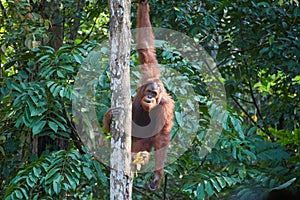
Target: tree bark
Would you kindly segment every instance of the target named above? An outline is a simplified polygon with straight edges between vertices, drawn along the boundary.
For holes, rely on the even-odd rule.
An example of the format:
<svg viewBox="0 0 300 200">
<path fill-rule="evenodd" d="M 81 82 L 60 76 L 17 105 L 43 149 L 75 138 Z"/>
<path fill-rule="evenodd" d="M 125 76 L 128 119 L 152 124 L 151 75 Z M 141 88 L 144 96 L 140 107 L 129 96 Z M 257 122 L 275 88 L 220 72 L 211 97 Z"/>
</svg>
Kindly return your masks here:
<svg viewBox="0 0 300 200">
<path fill-rule="evenodd" d="M 130 59 L 131 36 L 130 29 L 130 16 L 131 0 L 109 0 L 110 15 L 110 66 L 111 90 L 112 96 L 111 103 L 111 107 L 114 108 L 113 117 L 111 127 L 111 155 L 110 162 L 111 166 L 110 185 L 110 200 L 117 200 L 132 199 L 132 184 L 133 178 L 131 168 L 131 112 L 130 77 L 129 71 Z"/>
</svg>

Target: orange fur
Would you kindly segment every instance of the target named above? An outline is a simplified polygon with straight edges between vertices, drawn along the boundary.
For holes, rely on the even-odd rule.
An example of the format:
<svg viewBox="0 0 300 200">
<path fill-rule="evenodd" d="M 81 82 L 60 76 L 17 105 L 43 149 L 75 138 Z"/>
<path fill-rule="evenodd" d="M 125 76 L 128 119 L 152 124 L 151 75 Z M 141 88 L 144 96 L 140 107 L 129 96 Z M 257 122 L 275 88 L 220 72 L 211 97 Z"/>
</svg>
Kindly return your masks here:
<svg viewBox="0 0 300 200">
<path fill-rule="evenodd" d="M 143 98 L 146 94 L 150 84 L 157 83 L 160 92 L 156 98 L 160 100 L 154 108 L 156 114 L 151 117 L 150 121 L 154 121 L 155 125 L 154 130 L 158 129 L 160 130 L 151 137 L 147 138 L 139 138 L 133 137 L 133 143 L 132 152 L 146 151 L 150 152 L 152 147 L 155 149 L 155 169 L 153 181 L 146 187 L 152 191 L 160 187 L 161 179 L 162 181 L 164 163 L 168 146 L 170 141 L 170 134 L 173 125 L 174 109 L 174 102 L 171 97 L 166 91 L 162 83 L 159 79 L 161 75 L 161 72 L 158 66 L 154 44 L 154 38 L 149 15 L 150 8 L 147 0 L 141 0 L 138 7 L 138 19 L 137 46 L 136 48 L 139 54 L 139 59 L 142 70 L 142 86 L 138 89 L 138 93 L 133 103 L 133 121 L 139 125 L 143 126 L 149 124 L 149 116 L 151 116 L 151 110 L 150 114 L 144 110 L 142 104 L 144 103 Z M 133 129 L 133 135 L 143 133 L 134 133 L 135 129 Z M 163 122 L 163 125 L 160 123 Z"/>
</svg>

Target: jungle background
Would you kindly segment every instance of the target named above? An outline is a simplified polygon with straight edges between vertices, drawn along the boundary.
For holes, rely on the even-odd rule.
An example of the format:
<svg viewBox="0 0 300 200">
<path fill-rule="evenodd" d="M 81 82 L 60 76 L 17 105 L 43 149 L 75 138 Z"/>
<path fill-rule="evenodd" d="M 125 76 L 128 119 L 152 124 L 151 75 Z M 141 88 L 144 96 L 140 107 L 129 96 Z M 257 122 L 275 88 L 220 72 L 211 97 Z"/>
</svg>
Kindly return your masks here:
<svg viewBox="0 0 300 200">
<path fill-rule="evenodd" d="M 166 1 L 151 0 L 151 20 L 154 27 L 166 28 L 180 32 L 190 37 L 214 59 L 218 70 L 222 75 L 219 81 L 224 85 L 226 92 L 226 107 L 221 109 L 219 104 L 212 100 L 205 83 L 205 76 L 197 70 L 199 66 L 187 62 L 178 52 L 165 49 L 157 50 L 159 63 L 166 65 L 177 71 L 181 78 L 187 81 L 196 93 L 197 108 L 201 116 L 200 121 L 193 121 L 200 127 L 189 149 L 174 162 L 166 167 L 164 181 L 160 190 L 153 193 L 146 192 L 141 186 L 153 173 L 139 174 L 135 179 L 133 190 L 133 199 L 250 199 L 265 199 L 272 194 L 282 199 L 295 199 L 300 189 L 300 157 L 299 153 L 300 141 L 300 13 L 298 0 L 259 1 L 239 0 L 230 1 L 224 0 L 200 1 L 196 0 Z M 82 143 L 75 128 L 72 110 L 72 98 L 75 80 L 80 67 L 93 49 L 101 47 L 101 42 L 109 38 L 109 14 L 106 0 L 2 0 L 0 4 L 0 86 L 0 199 L 109 199 L 109 168 L 98 161 Z M 97 116 L 100 126 L 103 114 L 109 107 L 110 102 L 109 87 L 109 72 L 107 71 L 98 82 L 100 89 L 95 93 L 98 105 Z M 198 153 L 205 147 L 205 137 L 209 130 L 209 120 L 217 120 L 222 115 L 221 132 L 213 148 L 206 147 L 207 154 Z M 170 90 L 176 101 L 175 127 L 172 133 L 174 136 L 188 117 L 181 115 L 179 101 L 187 101 L 189 97 L 176 100 L 176 96 L 184 96 L 184 88 L 175 93 Z M 135 28 L 136 14 L 136 4 L 132 3 L 132 28 Z M 137 65 L 137 55 L 133 48 L 131 68 L 135 69 Z M 173 82 L 168 82 L 166 88 L 174 88 Z"/>
</svg>

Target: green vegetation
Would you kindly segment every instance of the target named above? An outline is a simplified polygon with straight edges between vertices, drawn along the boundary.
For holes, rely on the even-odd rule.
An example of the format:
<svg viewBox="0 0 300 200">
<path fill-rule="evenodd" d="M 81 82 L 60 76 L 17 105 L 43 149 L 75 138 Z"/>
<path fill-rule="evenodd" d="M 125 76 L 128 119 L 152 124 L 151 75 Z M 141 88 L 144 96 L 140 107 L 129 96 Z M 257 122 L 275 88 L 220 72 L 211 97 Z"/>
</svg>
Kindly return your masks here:
<svg viewBox="0 0 300 200">
<path fill-rule="evenodd" d="M 224 85 L 226 92 L 226 105 L 219 99 L 213 99 L 208 90 L 207 75 L 199 72 L 200 65 L 188 61 L 178 52 L 169 48 L 157 49 L 159 62 L 177 72 L 176 80 L 184 80 L 195 92 L 194 99 L 198 105 L 191 105 L 184 86 L 179 88 L 165 76 L 164 82 L 176 101 L 175 126 L 172 135 L 177 136 L 190 120 L 199 127 L 188 150 L 175 161 L 165 168 L 165 178 L 161 189 L 154 193 L 147 193 L 141 187 L 152 173 L 139 174 L 135 179 L 132 199 L 264 199 L 271 190 L 284 189 L 294 193 L 300 190 L 300 38 L 300 8 L 297 0 L 285 1 L 250 1 L 242 0 L 230 1 L 220 0 L 208 1 L 186 0 L 178 1 L 150 0 L 152 26 L 172 29 L 193 38 L 196 44 L 203 47 L 214 59 L 218 70 L 222 75 L 216 81 Z M 72 109 L 72 97 L 77 74 L 82 64 L 95 62 L 102 66 L 103 71 L 95 88 L 96 113 L 100 124 L 104 113 L 110 103 L 108 66 L 100 54 L 89 54 L 93 49 L 101 47 L 103 41 L 108 40 L 109 32 L 109 15 L 106 0 L 55 0 L 51 1 L 39 0 L 3 0 L 0 4 L 0 132 L 0 199 L 109 199 L 109 169 L 102 163 L 98 162 L 81 142 L 74 124 Z M 192 116 L 185 116 L 180 101 L 200 113 L 200 120 L 196 121 Z M 137 70 L 137 53 L 132 49 L 132 72 Z M 132 27 L 135 27 L 136 5 L 132 3 Z M 219 121 L 218 128 L 214 129 L 210 125 L 210 121 Z"/>
</svg>

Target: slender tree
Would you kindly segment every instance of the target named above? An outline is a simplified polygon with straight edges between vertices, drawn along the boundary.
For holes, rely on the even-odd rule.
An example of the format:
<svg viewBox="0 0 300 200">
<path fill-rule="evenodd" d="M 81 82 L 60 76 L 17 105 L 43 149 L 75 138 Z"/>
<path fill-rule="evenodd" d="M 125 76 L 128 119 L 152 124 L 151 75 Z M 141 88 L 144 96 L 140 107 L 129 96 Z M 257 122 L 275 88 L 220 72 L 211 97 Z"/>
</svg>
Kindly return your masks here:
<svg viewBox="0 0 300 200">
<path fill-rule="evenodd" d="M 132 189 L 132 182 L 133 178 L 130 166 L 131 162 L 131 111 L 130 78 L 129 70 L 130 60 L 131 32 L 130 34 L 130 15 L 131 1 L 127 0 L 123 1 L 119 0 L 110 0 L 109 4 L 110 12 L 110 62 L 111 84 L 111 95 L 112 93 L 111 104 L 112 108 L 117 112 L 113 112 L 113 120 L 111 126 L 111 156 L 110 160 L 111 164 L 110 187 L 110 199 L 118 200 L 131 199 Z"/>
</svg>

